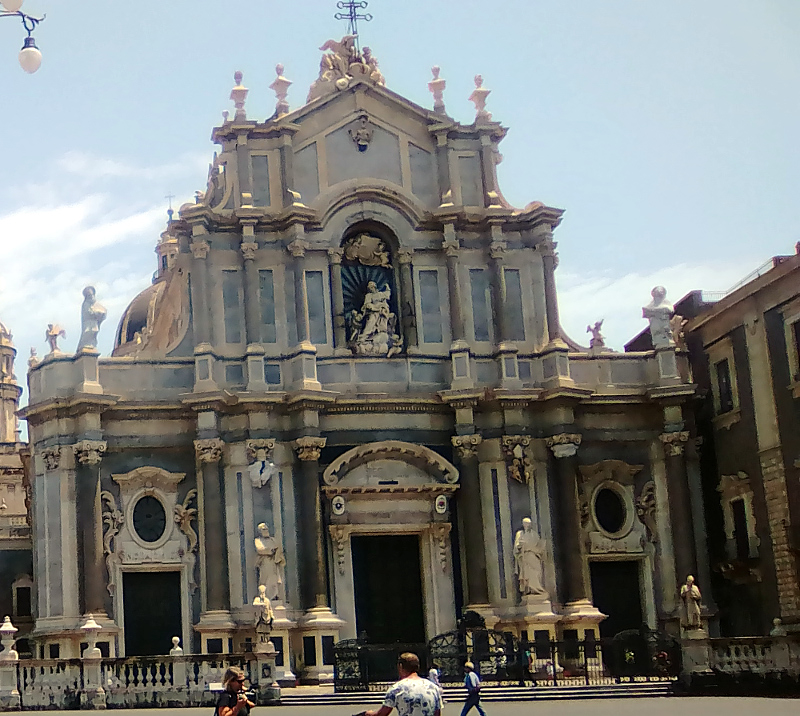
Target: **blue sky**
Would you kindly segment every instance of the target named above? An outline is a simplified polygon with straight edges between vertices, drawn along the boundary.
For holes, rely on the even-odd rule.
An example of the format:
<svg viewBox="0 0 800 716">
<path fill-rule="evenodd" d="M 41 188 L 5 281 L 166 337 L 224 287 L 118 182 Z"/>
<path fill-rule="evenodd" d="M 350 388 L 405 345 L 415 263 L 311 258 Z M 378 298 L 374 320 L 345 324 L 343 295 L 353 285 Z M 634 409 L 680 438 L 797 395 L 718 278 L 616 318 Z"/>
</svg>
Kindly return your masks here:
<svg viewBox="0 0 800 716">
<path fill-rule="evenodd" d="M 557 234 L 560 257 L 558 277 L 563 324 L 577 341 L 587 342 L 586 325 L 603 317 L 608 344 L 618 349 L 644 325 L 640 313 L 654 284 L 663 283 L 674 301 L 691 289 L 724 290 L 773 254 L 791 253 L 800 237 L 800 2 L 793 0 L 468 0 L 370 0 L 374 21 L 361 27 L 362 44 L 372 47 L 391 89 L 424 106 L 433 106 L 427 87 L 432 64 L 441 65 L 448 114 L 469 123 L 474 115 L 468 100 L 474 74 L 483 73 L 493 117 L 510 128 L 499 169 L 504 196 L 519 207 L 535 199 L 567 210 Z M 24 75 L 15 58 L 25 33 L 15 20 L 0 21 L 0 82 L 4 160 L 0 208 L 0 320 L 11 328 L 20 354 L 16 373 L 22 377 L 30 345 L 45 353 L 44 328 L 54 320 L 68 329 L 64 349 L 73 350 L 78 337 L 81 287 L 92 282 L 110 314 L 101 334 L 101 348 L 108 353 L 122 308 L 147 284 L 156 264 L 153 248 L 164 223 L 167 193 L 180 205 L 205 185 L 211 130 L 228 108 L 234 70 L 244 71 L 249 116 L 264 119 L 275 109 L 270 89 L 276 62 L 285 63 L 291 107 L 300 105 L 317 73 L 321 43 L 344 34 L 344 23 L 334 20 L 335 0 L 298 0 L 288 3 L 247 0 L 138 0 L 26 0 L 23 10 L 48 17 L 35 34 L 45 59 L 37 75 Z"/>
</svg>

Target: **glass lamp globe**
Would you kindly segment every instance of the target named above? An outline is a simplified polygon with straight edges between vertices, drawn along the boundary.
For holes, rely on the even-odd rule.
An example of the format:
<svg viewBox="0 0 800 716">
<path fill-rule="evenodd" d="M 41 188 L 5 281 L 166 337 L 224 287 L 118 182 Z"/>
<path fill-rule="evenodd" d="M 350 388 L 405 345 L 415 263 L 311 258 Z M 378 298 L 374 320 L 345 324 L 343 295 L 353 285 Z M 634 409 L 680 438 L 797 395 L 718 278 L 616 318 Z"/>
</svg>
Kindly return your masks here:
<svg viewBox="0 0 800 716">
<path fill-rule="evenodd" d="M 2 5 L 3 9 L 8 12 L 15 12 L 19 11 L 22 5 L 24 0 L 0 0 L 0 5 Z"/>
<path fill-rule="evenodd" d="M 20 65 L 24 71 L 30 74 L 35 73 L 40 67 L 42 60 L 42 54 L 36 46 L 33 37 L 27 37 L 18 57 Z"/>
</svg>

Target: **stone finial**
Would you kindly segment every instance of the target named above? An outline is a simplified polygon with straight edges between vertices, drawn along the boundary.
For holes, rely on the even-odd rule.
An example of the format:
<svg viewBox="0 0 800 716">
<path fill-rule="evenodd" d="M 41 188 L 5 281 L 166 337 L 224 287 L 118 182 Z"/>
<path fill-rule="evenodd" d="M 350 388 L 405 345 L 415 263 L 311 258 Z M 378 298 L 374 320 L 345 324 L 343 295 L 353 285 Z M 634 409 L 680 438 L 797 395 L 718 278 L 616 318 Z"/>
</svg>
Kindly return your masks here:
<svg viewBox="0 0 800 716">
<path fill-rule="evenodd" d="M 182 656 L 185 653 L 180 645 L 180 638 L 177 636 L 173 636 L 171 640 L 173 645 L 171 651 L 170 649 L 169 655 L 172 657 Z"/>
<path fill-rule="evenodd" d="M 289 88 L 293 83 L 283 76 L 284 69 L 284 65 L 280 63 L 276 65 L 276 78 L 269 87 L 275 92 L 277 100 L 275 113 L 275 117 L 278 118 L 289 112 L 289 105 L 286 100 Z"/>
<path fill-rule="evenodd" d="M 475 106 L 476 113 L 475 122 L 490 122 L 493 116 L 486 110 L 486 101 L 491 91 L 483 87 L 483 79 L 481 75 L 474 76 L 475 88 L 469 98 L 469 99 Z"/>
<path fill-rule="evenodd" d="M 433 94 L 434 100 L 434 111 L 440 114 L 444 115 L 446 114 L 445 105 L 443 97 L 443 93 L 446 87 L 446 81 L 440 78 L 440 66 L 435 66 L 431 69 L 433 78 L 428 84 L 429 91 Z"/>
<path fill-rule="evenodd" d="M 230 97 L 234 104 L 236 110 L 234 120 L 239 121 L 246 121 L 245 103 L 249 90 L 242 85 L 243 73 L 240 71 L 236 71 L 234 77 L 236 84 L 231 92 Z"/>
<path fill-rule="evenodd" d="M 18 661 L 18 653 L 14 650 L 15 636 L 18 630 L 12 623 L 9 616 L 5 616 L 0 631 L 0 644 L 1 642 L 4 650 L 0 654 L 0 660 L 5 661 Z"/>
<path fill-rule="evenodd" d="M 229 120 L 229 111 L 227 110 L 223 110 L 222 113 L 223 120 L 223 124 L 228 122 Z"/>
</svg>

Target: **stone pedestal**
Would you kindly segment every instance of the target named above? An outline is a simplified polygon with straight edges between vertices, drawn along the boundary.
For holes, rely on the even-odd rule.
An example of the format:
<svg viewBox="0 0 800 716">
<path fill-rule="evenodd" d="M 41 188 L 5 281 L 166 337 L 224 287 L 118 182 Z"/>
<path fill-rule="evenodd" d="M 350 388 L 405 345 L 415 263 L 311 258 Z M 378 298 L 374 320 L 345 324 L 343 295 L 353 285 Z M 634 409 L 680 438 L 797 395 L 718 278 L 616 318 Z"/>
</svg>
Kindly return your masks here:
<svg viewBox="0 0 800 716">
<path fill-rule="evenodd" d="M 198 624 L 194 629 L 201 634 L 201 653 L 207 654 L 212 653 L 209 649 L 209 640 L 216 639 L 221 639 L 221 651 L 214 649 L 214 652 L 223 653 L 230 653 L 229 643 L 236 629 L 236 625 L 231 616 L 230 612 L 226 610 L 215 610 L 202 613 Z"/>
<path fill-rule="evenodd" d="M 254 654 L 256 659 L 255 687 L 258 695 L 258 705 L 276 705 L 280 703 L 281 689 L 275 678 L 277 653 L 272 642 L 268 640 L 265 644 L 257 643 Z"/>
<path fill-rule="evenodd" d="M 474 387 L 474 380 L 472 376 L 471 364 L 469 348 L 465 341 L 458 340 L 453 342 L 450 348 L 451 362 L 451 382 L 450 386 L 452 390 L 464 390 Z"/>
<path fill-rule="evenodd" d="M 276 663 L 272 673 L 279 686 L 294 686 L 296 682 L 296 676 L 292 670 L 291 663 L 290 632 L 297 627 L 297 623 L 288 618 L 286 607 L 281 604 L 273 606 L 274 618 L 270 637 L 271 641 L 278 636 L 281 640 L 282 646 L 282 651 L 276 654 Z M 282 657 L 282 665 L 277 664 L 278 657 Z"/>
<path fill-rule="evenodd" d="M 345 623 L 327 607 L 317 607 L 308 610 L 299 622 L 300 652 L 303 659 L 304 667 L 300 676 L 303 683 L 312 684 L 332 683 L 334 675 L 334 666 L 332 658 L 327 664 L 324 658 L 323 639 L 330 638 L 334 644 L 338 639 L 340 630 Z"/>
<path fill-rule="evenodd" d="M 501 373 L 501 387 L 507 389 L 516 389 L 522 387 L 522 382 L 519 377 L 518 362 L 517 358 L 518 348 L 514 343 L 508 342 L 502 342 L 498 347 L 498 359 L 500 363 Z"/>
<path fill-rule="evenodd" d="M 102 655 L 100 649 L 96 647 L 98 633 L 102 630 L 100 626 L 90 613 L 85 623 L 81 628 L 85 635 L 88 643 L 87 647 L 81 656 L 82 662 L 83 681 L 81 690 L 80 699 L 82 709 L 100 710 L 106 708 L 106 693 L 102 685 Z"/>
<path fill-rule="evenodd" d="M 0 636 L 3 650 L 0 654 L 0 710 L 16 710 L 20 708 L 20 696 L 17 686 L 18 652 L 14 649 L 16 629 L 11 623 L 10 618 L 6 616 L 3 624 L 0 628 Z"/>
<path fill-rule="evenodd" d="M 298 345 L 295 356 L 291 361 L 292 387 L 297 390 L 313 390 L 320 391 L 322 387 L 317 377 L 316 354 L 316 349 L 309 341 L 303 341 Z"/>
<path fill-rule="evenodd" d="M 75 361 L 77 372 L 78 383 L 76 387 L 76 392 L 81 393 L 102 394 L 103 390 L 99 380 L 98 360 L 100 353 L 96 348 L 84 347 L 76 354 Z"/>
<path fill-rule="evenodd" d="M 712 673 L 710 667 L 711 660 L 710 645 L 708 639 L 708 633 L 703 629 L 696 629 L 692 630 L 687 630 L 682 641 L 683 663 L 683 673 L 695 674 Z"/>
<path fill-rule="evenodd" d="M 599 636 L 599 625 L 607 616 L 599 611 L 587 598 L 566 604 L 559 625 L 563 636 L 563 631 L 569 629 L 574 629 L 578 630 L 578 636 L 579 640 L 583 640 L 586 636 L 586 630 L 593 630 L 595 638 Z"/>
<path fill-rule="evenodd" d="M 212 347 L 209 343 L 201 343 L 196 346 L 194 351 L 195 363 L 195 375 L 194 392 L 198 393 L 211 392 L 216 392 L 219 388 L 214 379 L 214 366 L 215 360 Z"/>
<path fill-rule="evenodd" d="M 247 345 L 247 391 L 252 392 L 262 392 L 267 390 L 267 385 L 265 380 L 264 361 L 265 350 L 262 345 L 255 344 Z"/>
</svg>

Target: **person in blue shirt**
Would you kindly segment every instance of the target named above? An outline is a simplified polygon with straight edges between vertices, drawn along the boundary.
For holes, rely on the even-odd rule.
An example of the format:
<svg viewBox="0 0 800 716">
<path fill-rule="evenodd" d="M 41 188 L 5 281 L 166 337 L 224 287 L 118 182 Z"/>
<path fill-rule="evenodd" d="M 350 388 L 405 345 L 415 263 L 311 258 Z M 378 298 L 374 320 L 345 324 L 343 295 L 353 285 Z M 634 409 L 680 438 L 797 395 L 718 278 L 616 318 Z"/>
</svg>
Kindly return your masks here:
<svg viewBox="0 0 800 716">
<path fill-rule="evenodd" d="M 464 665 L 465 674 L 464 683 L 467 689 L 468 695 L 460 716 L 466 716 L 469 711 L 475 706 L 480 716 L 487 716 L 480 703 L 480 692 L 481 684 L 479 676 L 475 672 L 473 663 L 468 661 Z"/>
</svg>

